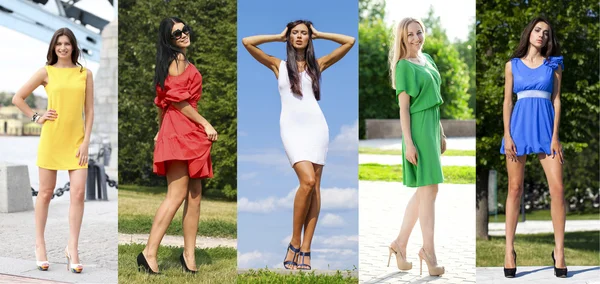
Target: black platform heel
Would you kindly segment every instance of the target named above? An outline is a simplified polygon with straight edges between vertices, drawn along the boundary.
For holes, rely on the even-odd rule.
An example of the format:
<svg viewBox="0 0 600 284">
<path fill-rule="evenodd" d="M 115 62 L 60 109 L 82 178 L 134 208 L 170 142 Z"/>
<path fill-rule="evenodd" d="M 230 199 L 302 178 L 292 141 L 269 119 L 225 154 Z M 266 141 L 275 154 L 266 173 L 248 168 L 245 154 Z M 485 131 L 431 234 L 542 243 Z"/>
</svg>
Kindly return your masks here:
<svg viewBox="0 0 600 284">
<path fill-rule="evenodd" d="M 554 251 L 553 249 L 551 256 L 553 260 L 554 266 L 554 275 L 559 278 L 566 278 L 568 270 L 567 267 L 563 268 L 557 268 L 556 265 L 556 261 L 554 257 Z"/>
<path fill-rule="evenodd" d="M 142 268 L 146 273 L 151 274 L 155 274 L 157 275 L 161 273 L 157 272 L 156 272 L 151 269 L 145 257 L 142 252 L 137 256 L 137 260 L 138 270 L 139 271 L 141 272 Z"/>
<path fill-rule="evenodd" d="M 517 256 L 515 251 L 513 249 L 513 255 L 515 262 L 515 268 L 504 268 L 504 274 L 506 278 L 514 278 L 516 274 L 517 266 Z"/>
<path fill-rule="evenodd" d="M 184 258 L 183 252 L 180 256 L 180 261 L 184 271 L 188 273 L 195 274 L 197 273 L 197 270 L 191 270 L 188 268 Z"/>
</svg>

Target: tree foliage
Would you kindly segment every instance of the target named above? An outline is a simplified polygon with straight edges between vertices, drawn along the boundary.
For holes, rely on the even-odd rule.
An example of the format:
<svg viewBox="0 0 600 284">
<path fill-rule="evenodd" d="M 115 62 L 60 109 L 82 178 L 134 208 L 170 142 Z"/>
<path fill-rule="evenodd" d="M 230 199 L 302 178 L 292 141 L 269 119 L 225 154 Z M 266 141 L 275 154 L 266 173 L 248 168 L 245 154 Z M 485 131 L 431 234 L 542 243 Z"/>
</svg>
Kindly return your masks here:
<svg viewBox="0 0 600 284">
<path fill-rule="evenodd" d="M 365 138 L 365 119 L 371 118 L 386 119 L 399 119 L 399 108 L 396 102 L 388 71 L 388 55 L 392 38 L 393 27 L 387 26 L 383 20 L 384 16 L 385 5 L 382 1 L 360 0 L 359 4 L 361 19 L 359 23 L 359 132 L 360 138 Z M 469 98 L 469 73 L 466 65 L 458 51 L 457 44 L 453 44 L 448 40 L 438 17 L 435 17 L 431 7 L 428 18 L 424 19 L 424 23 L 428 29 L 423 52 L 430 54 L 438 67 L 442 78 L 441 90 L 444 102 L 441 108 L 441 118 L 462 119 L 473 118 L 473 113 L 468 104 Z M 470 51 L 474 54 L 474 48 Z"/>
<path fill-rule="evenodd" d="M 153 139 L 159 128 L 156 119 L 157 109 L 152 102 L 155 96 L 153 80 L 156 51 L 155 45 L 160 21 L 165 17 L 176 16 L 184 20 L 192 28 L 191 45 L 187 54 L 189 60 L 194 63 L 203 76 L 203 91 L 202 98 L 198 105 L 198 110 L 215 128 L 219 133 L 219 141 L 213 144 L 211 153 L 215 177 L 204 181 L 205 191 L 236 200 L 237 126 L 236 35 L 237 11 L 236 1 L 230 0 L 185 1 L 181 0 L 166 1 L 158 0 L 145 1 L 123 0 L 119 3 L 119 100 L 119 179 L 121 183 L 132 183 L 144 185 L 165 185 L 165 178 L 152 174 L 153 152 L 154 148 Z"/>
<path fill-rule="evenodd" d="M 564 172 L 564 182 L 566 201 L 573 201 L 584 195 L 587 188 L 596 193 L 599 187 L 598 140 L 599 118 L 598 93 L 599 89 L 598 52 L 599 43 L 598 12 L 597 2 L 589 0 L 572 2 L 567 0 L 547 1 L 487 1 L 477 0 L 477 7 L 477 127 L 477 167 L 485 172 L 492 168 L 499 171 L 498 190 L 499 203 L 503 204 L 506 197 L 507 181 L 504 156 L 499 153 L 503 132 L 502 112 L 504 76 L 504 67 L 518 43 L 522 31 L 529 21 L 537 16 L 545 16 L 551 23 L 561 47 L 565 68 L 562 79 L 561 94 L 561 123 L 559 132 L 565 155 Z M 529 156 L 525 171 L 525 190 L 539 188 L 540 183 L 548 193 L 543 169 L 535 156 Z M 478 187 L 478 198 L 485 198 L 486 188 Z M 587 206 L 579 206 L 575 210 L 586 210 Z"/>
</svg>

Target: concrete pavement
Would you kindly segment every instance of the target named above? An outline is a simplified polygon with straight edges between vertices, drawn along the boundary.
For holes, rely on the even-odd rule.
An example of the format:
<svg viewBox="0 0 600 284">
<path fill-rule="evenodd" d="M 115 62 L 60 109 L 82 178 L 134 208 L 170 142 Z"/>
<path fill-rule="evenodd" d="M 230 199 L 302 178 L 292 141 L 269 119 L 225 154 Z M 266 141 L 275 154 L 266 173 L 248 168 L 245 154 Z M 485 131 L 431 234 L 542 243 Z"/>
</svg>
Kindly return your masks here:
<svg viewBox="0 0 600 284">
<path fill-rule="evenodd" d="M 436 205 L 435 236 L 436 251 L 439 264 L 445 266 L 446 272 L 442 277 L 434 277 L 427 275 L 425 263 L 423 276 L 419 276 L 419 266 L 417 254 L 422 245 L 422 238 L 419 221 L 415 226 L 409 240 L 407 251 L 407 260 L 413 263 L 413 269 L 407 272 L 398 271 L 392 255 L 391 267 L 386 267 L 388 258 L 388 246 L 398 235 L 406 205 L 416 189 L 404 187 L 401 183 L 387 182 L 359 181 L 359 240 L 359 275 L 360 283 L 475 283 L 475 185 L 440 184 Z"/>
<path fill-rule="evenodd" d="M 0 214 L 0 253 L 0 283 L 4 282 L 17 283 L 15 279 L 20 279 L 24 281 L 33 281 L 37 279 L 45 281 L 52 281 L 74 283 L 117 283 L 118 255 L 117 211 L 118 207 L 117 192 L 114 188 L 108 188 L 108 195 L 109 201 L 86 201 L 83 221 L 80 235 L 79 250 L 79 256 L 85 270 L 80 274 L 75 274 L 66 270 L 67 261 L 64 255 L 64 251 L 69 233 L 68 215 L 69 209 L 69 194 L 54 198 L 50 204 L 45 236 L 48 259 L 50 263 L 50 269 L 46 271 L 38 271 L 35 262 L 35 251 L 34 211 L 5 214 Z"/>
<path fill-rule="evenodd" d="M 402 139 L 371 139 L 367 140 L 359 140 L 359 147 L 373 148 L 386 149 L 395 149 L 402 150 Z M 476 150 L 476 137 L 449 137 L 446 139 L 447 143 L 447 149 L 464 150 Z"/>
<path fill-rule="evenodd" d="M 402 165 L 402 155 L 390 155 L 368 154 L 359 154 L 359 164 L 365 164 L 372 163 L 384 165 Z M 443 166 L 467 166 L 476 167 L 476 156 L 444 156 L 443 154 L 441 158 Z"/>
</svg>

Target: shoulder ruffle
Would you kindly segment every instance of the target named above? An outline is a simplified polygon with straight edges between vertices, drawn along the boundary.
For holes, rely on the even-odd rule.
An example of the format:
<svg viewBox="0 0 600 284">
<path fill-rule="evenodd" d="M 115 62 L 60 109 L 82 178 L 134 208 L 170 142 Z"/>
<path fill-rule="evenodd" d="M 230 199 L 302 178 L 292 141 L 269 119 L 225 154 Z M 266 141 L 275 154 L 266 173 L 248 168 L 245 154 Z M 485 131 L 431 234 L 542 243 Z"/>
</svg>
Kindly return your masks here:
<svg viewBox="0 0 600 284">
<path fill-rule="evenodd" d="M 544 63 L 548 66 L 555 70 L 557 69 L 559 65 L 561 66 L 564 71 L 563 56 L 550 56 Z"/>
</svg>

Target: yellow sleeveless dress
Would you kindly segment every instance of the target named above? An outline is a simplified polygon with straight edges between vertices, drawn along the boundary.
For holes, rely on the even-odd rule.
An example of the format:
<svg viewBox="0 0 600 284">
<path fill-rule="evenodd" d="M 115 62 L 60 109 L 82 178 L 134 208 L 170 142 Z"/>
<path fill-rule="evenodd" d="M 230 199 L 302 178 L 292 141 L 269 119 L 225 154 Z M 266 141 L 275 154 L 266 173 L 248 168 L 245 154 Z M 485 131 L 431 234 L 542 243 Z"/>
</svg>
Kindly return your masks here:
<svg viewBox="0 0 600 284">
<path fill-rule="evenodd" d="M 54 109 L 58 115 L 57 119 L 53 121 L 45 121 L 42 128 L 38 149 L 37 167 L 53 170 L 71 170 L 87 168 L 87 164 L 83 166 L 79 166 L 79 158 L 76 157 L 78 150 L 84 139 L 84 112 L 87 70 L 78 66 L 73 68 L 57 68 L 49 65 L 45 66 L 48 76 L 48 83 L 45 87 L 48 98 L 48 104 L 47 109 Z"/>
</svg>

